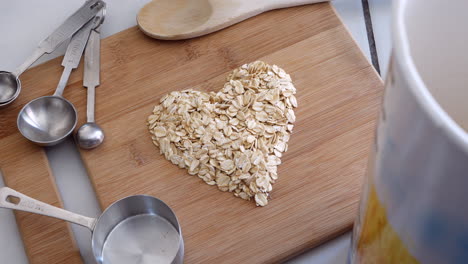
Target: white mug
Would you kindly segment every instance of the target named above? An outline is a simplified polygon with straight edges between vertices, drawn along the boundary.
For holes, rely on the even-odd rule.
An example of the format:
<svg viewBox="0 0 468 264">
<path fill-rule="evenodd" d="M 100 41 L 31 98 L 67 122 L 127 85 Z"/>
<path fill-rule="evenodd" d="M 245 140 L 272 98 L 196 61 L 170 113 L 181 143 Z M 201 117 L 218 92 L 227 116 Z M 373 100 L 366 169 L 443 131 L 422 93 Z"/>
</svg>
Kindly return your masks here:
<svg viewBox="0 0 468 264">
<path fill-rule="evenodd" d="M 393 29 L 393 51 L 386 83 L 382 109 L 376 131 L 376 137 L 367 173 L 367 179 L 361 200 L 360 211 L 355 225 L 349 263 L 468 263 L 468 34 L 468 0 L 443 1 L 439 0 L 398 0 L 394 2 Z"/>
</svg>

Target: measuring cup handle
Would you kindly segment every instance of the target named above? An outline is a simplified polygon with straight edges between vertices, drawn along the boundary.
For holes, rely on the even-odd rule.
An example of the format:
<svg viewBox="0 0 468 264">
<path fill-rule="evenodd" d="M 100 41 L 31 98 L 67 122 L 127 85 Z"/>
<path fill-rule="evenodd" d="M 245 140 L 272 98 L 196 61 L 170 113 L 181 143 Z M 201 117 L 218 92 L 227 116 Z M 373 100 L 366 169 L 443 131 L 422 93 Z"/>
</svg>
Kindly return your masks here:
<svg viewBox="0 0 468 264">
<path fill-rule="evenodd" d="M 89 21 L 101 10 L 106 6 L 105 2 L 98 0 L 89 0 L 84 3 L 78 10 L 69 17 L 50 35 L 40 43 L 38 47 L 32 55 L 12 73 L 17 77 L 20 75 L 44 54 L 53 52 L 58 46 L 80 29 Z"/>
<path fill-rule="evenodd" d="M 67 211 L 63 209 L 47 204 L 29 197 L 10 188 L 6 187 L 2 187 L 0 190 L 0 207 L 29 212 L 43 215 L 56 218 L 80 225 L 88 228 L 93 231 L 96 221 L 96 219 L 87 217 Z"/>
<path fill-rule="evenodd" d="M 43 55 L 45 54 L 42 50 L 38 49 L 36 49 L 33 54 L 28 57 L 26 61 L 17 68 L 13 73 L 16 77 L 17 78 L 36 61 Z"/>
</svg>

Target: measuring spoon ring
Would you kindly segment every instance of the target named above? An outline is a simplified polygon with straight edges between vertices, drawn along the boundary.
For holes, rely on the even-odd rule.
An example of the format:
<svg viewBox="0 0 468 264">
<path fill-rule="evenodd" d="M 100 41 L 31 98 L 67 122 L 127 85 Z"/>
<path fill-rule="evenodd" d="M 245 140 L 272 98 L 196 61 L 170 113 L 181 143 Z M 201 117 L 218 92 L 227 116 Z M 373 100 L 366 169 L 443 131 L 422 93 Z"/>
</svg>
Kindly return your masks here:
<svg viewBox="0 0 468 264">
<path fill-rule="evenodd" d="M 13 72 L 4 71 L 0 71 L 0 108 L 10 104 L 18 97 L 21 90 L 21 83 L 19 79 L 20 75 L 44 54 L 53 52 L 59 45 L 69 38 L 81 28 L 97 14 L 106 4 L 100 0 L 88 0 L 78 10 L 65 20 L 65 22 L 61 25 L 49 36 L 44 40 L 40 42 L 37 48 L 31 56 Z"/>
</svg>

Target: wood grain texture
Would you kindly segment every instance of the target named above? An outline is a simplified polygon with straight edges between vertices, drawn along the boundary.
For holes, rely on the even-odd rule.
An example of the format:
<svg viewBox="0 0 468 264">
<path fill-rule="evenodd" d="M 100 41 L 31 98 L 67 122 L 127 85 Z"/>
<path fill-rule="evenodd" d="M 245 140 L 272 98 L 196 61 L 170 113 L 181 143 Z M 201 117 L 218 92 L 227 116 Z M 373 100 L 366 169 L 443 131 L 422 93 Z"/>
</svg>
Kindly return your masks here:
<svg viewBox="0 0 468 264">
<path fill-rule="evenodd" d="M 46 156 L 42 148 L 32 145 L 23 138 L 18 133 L 0 140 L 0 164 L 6 185 L 14 189 L 40 200 L 59 207 L 63 206 L 59 198 L 48 164 Z M 78 248 L 76 246 L 68 225 L 63 221 L 47 217 L 24 212 L 15 211 L 15 215 L 29 261 L 30 264 L 57 263 L 82 263 Z"/>
<path fill-rule="evenodd" d="M 365 168 L 382 91 L 382 82 L 341 23 L 329 3 L 271 11 L 210 35 L 185 41 L 159 41 L 150 38 L 134 27 L 103 40 L 101 85 L 96 91 L 96 119 L 106 133 L 105 144 L 94 150 L 81 152 L 103 209 L 119 198 L 135 194 L 148 194 L 160 198 L 173 208 L 180 220 L 185 241 L 186 263 L 266 263 L 279 262 L 309 249 L 350 229 L 356 212 L 361 183 Z M 257 59 L 280 66 L 290 73 L 297 89 L 299 106 L 296 110 L 297 121 L 290 142 L 289 150 L 283 157 L 283 164 L 279 166 L 279 180 L 274 186 L 271 202 L 264 208 L 256 208 L 254 204 L 234 197 L 229 193 L 224 193 L 179 169 L 159 155 L 159 150 L 153 146 L 145 124 L 147 117 L 163 95 L 171 91 L 191 88 L 207 91 L 215 91 L 221 88 L 228 72 L 234 68 Z M 30 90 L 35 97 L 53 92 L 61 71 L 59 58 L 29 70 L 22 78 L 25 90 Z M 79 124 L 85 122 L 86 89 L 82 88 L 82 66 L 72 74 L 64 96 L 74 103 L 79 113 Z M 17 136 L 16 128 L 1 128 L 1 136 Z M 41 244 L 49 250 L 63 250 L 48 244 Z M 12 112 L 18 110 L 14 104 Z"/>
<path fill-rule="evenodd" d="M 216 33 L 192 40 L 173 42 L 151 40 L 135 29 L 129 29 L 105 40 L 103 44 L 103 62 L 102 85 L 97 92 L 97 121 L 105 130 L 107 138 L 101 147 L 92 151 L 81 151 L 103 208 L 121 197 L 141 193 L 156 196 L 172 206 L 180 220 L 186 245 L 186 263 L 268 263 L 281 261 L 325 241 L 350 229 L 356 212 L 362 178 L 366 164 L 382 90 L 381 80 L 351 38 L 329 4 L 321 4 L 268 12 Z M 146 118 L 163 95 L 171 91 L 192 88 L 205 91 L 215 91 L 220 89 L 228 72 L 234 68 L 257 59 L 278 65 L 290 73 L 298 90 L 297 97 L 300 106 L 296 109 L 297 122 L 291 138 L 289 150 L 283 157 L 283 163 L 279 168 L 279 179 L 273 190 L 273 198 L 266 208 L 256 208 L 254 204 L 235 198 L 229 193 L 224 193 L 179 169 L 158 154 L 158 149 L 153 146 L 145 124 Z"/>
</svg>

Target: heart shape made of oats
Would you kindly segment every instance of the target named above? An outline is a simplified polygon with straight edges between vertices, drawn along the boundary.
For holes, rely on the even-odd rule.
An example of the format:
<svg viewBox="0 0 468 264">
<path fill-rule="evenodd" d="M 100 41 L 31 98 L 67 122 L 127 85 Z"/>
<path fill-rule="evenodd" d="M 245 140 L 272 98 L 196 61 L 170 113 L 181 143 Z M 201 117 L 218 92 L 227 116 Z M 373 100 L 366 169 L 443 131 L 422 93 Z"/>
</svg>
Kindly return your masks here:
<svg viewBox="0 0 468 264">
<path fill-rule="evenodd" d="M 159 105 L 155 106 L 152 114 L 148 118 L 147 123 L 153 141 L 165 158 L 181 168 L 187 169 L 189 174 L 196 175 L 210 185 L 217 185 L 220 190 L 233 192 L 235 196 L 247 200 L 254 198 L 257 206 L 265 206 L 272 190 L 272 185 L 278 178 L 277 167 L 281 162 L 281 155 L 288 150 L 288 143 L 295 119 L 293 108 L 297 107 L 296 90 L 289 75 L 282 69 L 275 65 L 271 66 L 259 60 L 235 69 L 229 74 L 223 88 L 218 92 L 209 93 L 191 90 L 175 91 L 162 97 Z"/>
</svg>

